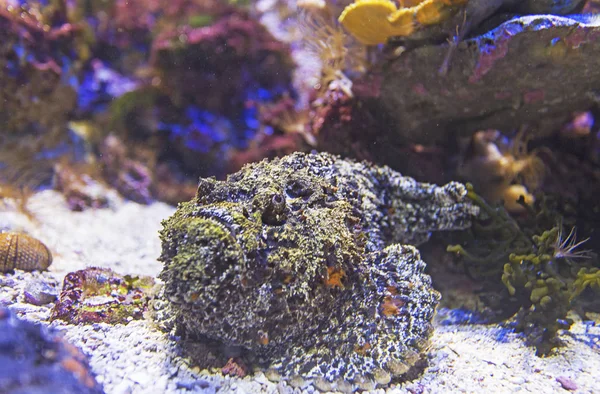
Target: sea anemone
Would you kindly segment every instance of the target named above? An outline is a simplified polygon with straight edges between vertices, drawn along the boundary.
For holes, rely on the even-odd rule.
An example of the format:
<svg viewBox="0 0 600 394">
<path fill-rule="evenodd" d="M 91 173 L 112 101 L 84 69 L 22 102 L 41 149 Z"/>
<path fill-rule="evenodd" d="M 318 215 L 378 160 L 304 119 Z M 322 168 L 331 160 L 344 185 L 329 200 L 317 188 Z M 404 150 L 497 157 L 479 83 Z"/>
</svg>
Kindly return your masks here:
<svg viewBox="0 0 600 394">
<path fill-rule="evenodd" d="M 554 252 L 553 254 L 554 258 L 559 258 L 569 260 L 589 259 L 591 256 L 591 250 L 575 250 L 590 239 L 589 238 L 579 241 L 576 240 L 577 232 L 576 227 L 571 228 L 569 233 L 565 238 L 562 227 L 559 223 L 555 243 L 554 241 L 553 248 Z"/>
</svg>

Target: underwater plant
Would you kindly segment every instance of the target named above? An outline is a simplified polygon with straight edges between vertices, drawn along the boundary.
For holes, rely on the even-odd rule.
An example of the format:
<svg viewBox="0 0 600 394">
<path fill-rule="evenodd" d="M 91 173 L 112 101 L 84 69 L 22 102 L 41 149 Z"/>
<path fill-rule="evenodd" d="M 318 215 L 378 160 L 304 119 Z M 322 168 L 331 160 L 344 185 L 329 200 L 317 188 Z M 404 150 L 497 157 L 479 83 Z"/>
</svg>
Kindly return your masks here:
<svg viewBox="0 0 600 394">
<path fill-rule="evenodd" d="M 582 268 L 578 271 L 576 279 L 573 284 L 573 293 L 570 299 L 573 299 L 581 294 L 588 287 L 600 292 L 600 268 L 593 267 L 595 268 Z"/>
<path fill-rule="evenodd" d="M 586 240 L 576 242 L 574 228 L 564 239 L 561 224 L 553 228 L 533 237 L 534 247 L 530 253 L 526 254 L 510 253 L 509 262 L 505 264 L 502 279 L 511 296 L 519 299 L 522 306 L 517 316 L 517 329 L 523 331 L 528 338 L 528 342 L 536 347 L 538 355 L 545 355 L 558 344 L 557 331 L 562 328 L 568 328 L 573 322 L 566 318 L 572 300 L 577 296 L 576 288 L 583 285 L 575 286 L 573 270 L 577 260 L 587 259 L 591 257 L 588 251 L 577 250 Z"/>
<path fill-rule="evenodd" d="M 586 287 L 597 287 L 597 268 L 590 268 L 597 263 L 595 254 L 580 248 L 588 239 L 577 240 L 575 227 L 566 233 L 563 228 L 563 224 L 559 221 L 548 229 L 549 217 L 554 216 L 538 202 L 537 211 L 532 207 L 527 208 L 527 212 L 534 219 L 523 220 L 519 223 L 501 206 L 493 207 L 473 191 L 473 186 L 468 185 L 468 196 L 482 211 L 482 217 L 475 222 L 467 237 L 461 243 L 448 246 L 447 250 L 458 254 L 463 258 L 467 272 L 475 278 L 488 281 L 501 281 L 507 290 L 508 310 L 503 311 L 504 315 L 509 316 L 516 312 L 514 319 L 516 329 L 524 333 L 529 344 L 535 346 L 537 355 L 548 355 L 559 343 L 558 330 L 569 328 L 573 322 L 566 317 L 574 300 Z M 526 205 L 522 197 L 519 203 Z"/>
</svg>

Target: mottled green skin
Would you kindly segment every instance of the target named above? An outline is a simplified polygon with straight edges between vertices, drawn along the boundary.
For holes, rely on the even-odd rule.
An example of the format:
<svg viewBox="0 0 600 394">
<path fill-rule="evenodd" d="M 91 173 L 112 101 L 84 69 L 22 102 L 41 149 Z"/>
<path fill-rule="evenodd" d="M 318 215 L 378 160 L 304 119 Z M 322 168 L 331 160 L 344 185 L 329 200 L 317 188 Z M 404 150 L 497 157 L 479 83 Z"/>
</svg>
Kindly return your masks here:
<svg viewBox="0 0 600 394">
<path fill-rule="evenodd" d="M 165 281 L 164 298 L 169 301 L 179 329 L 191 337 L 207 337 L 250 350 L 282 375 L 321 379 L 321 383 L 339 381 L 366 386 L 374 381 L 385 384 L 394 376 L 402 375 L 417 361 L 432 330 L 430 322 L 439 298 L 424 270 L 425 265 L 414 247 L 399 245 L 405 243 L 415 244 L 426 240 L 430 231 L 466 228 L 477 211 L 466 199 L 466 190 L 462 184 L 451 183 L 443 187 L 418 183 L 389 169 L 343 160 L 331 155 L 297 153 L 280 159 L 248 165 L 225 181 L 201 178 L 196 199 L 180 205 L 176 213 L 163 223 L 161 260 L 166 264 L 160 278 Z M 384 299 L 398 307 L 384 313 Z"/>
</svg>

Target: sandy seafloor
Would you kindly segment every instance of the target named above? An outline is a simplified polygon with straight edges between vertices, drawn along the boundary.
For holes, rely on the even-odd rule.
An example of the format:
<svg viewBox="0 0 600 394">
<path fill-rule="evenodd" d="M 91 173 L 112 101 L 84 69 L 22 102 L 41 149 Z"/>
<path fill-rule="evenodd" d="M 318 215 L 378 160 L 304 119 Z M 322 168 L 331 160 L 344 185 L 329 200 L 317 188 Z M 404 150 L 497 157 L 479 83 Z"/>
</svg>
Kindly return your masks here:
<svg viewBox="0 0 600 394">
<path fill-rule="evenodd" d="M 565 344 L 552 357 L 538 358 L 532 349 L 525 346 L 522 337 L 505 328 L 485 325 L 437 325 L 428 357 L 428 366 L 416 380 L 373 391 L 379 393 L 511 393 L 517 392 L 548 393 L 569 392 L 563 385 L 578 393 L 600 393 L 600 327 L 578 321 L 570 331 L 560 335 Z M 110 208 L 71 213 L 59 193 L 48 190 L 34 195 L 28 205 L 39 223 L 33 223 L 22 214 L 10 210 L 0 213 L 0 230 L 23 230 L 47 243 L 55 256 L 49 273 L 33 274 L 20 272 L 0 276 L 0 304 L 8 305 L 26 319 L 47 324 L 50 305 L 39 307 L 23 303 L 23 286 L 33 277 L 61 283 L 65 274 L 89 266 L 109 267 L 122 274 L 139 274 L 156 276 L 161 271 L 161 263 L 156 260 L 160 252 L 159 230 L 161 221 L 173 213 L 174 208 L 159 202 L 145 206 L 112 197 Z M 219 370 L 202 370 L 189 364 L 178 349 L 176 339 L 154 328 L 150 321 L 138 320 L 125 325 L 97 324 L 77 327 L 57 320 L 50 325 L 64 332 L 67 338 L 89 355 L 91 367 L 108 394 L 141 393 L 183 393 L 187 392 L 210 393 L 218 392 L 259 393 L 310 393 L 318 391 L 311 385 L 294 389 L 284 382 L 272 383 L 260 372 L 241 379 L 222 375 Z"/>
</svg>

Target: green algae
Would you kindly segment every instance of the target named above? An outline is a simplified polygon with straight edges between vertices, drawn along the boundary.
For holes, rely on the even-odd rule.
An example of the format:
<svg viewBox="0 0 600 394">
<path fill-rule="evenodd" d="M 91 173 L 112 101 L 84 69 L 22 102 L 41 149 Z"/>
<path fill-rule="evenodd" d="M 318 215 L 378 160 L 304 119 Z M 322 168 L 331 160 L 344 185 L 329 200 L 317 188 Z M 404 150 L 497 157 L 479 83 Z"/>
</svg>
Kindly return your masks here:
<svg viewBox="0 0 600 394">
<path fill-rule="evenodd" d="M 574 229 L 565 236 L 561 218 L 550 208 L 551 204 L 544 199 L 536 208 L 526 207 L 528 214 L 517 221 L 501 207 L 492 207 L 473 191 L 472 186 L 468 185 L 468 196 L 484 213 L 473 225 L 463 240 L 464 244 L 449 245 L 446 250 L 459 254 L 463 258 L 467 271 L 475 278 L 486 281 L 500 280 L 507 290 L 507 297 L 514 308 L 516 329 L 525 333 L 529 344 L 535 346 L 538 355 L 546 355 L 559 345 L 558 330 L 571 327 L 572 321 L 566 318 L 575 298 L 587 287 L 595 284 L 595 274 L 589 276 L 588 272 L 594 272 L 598 269 L 579 268 L 593 263 L 594 254 L 580 248 L 585 241 L 577 241 Z"/>
</svg>

